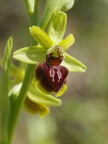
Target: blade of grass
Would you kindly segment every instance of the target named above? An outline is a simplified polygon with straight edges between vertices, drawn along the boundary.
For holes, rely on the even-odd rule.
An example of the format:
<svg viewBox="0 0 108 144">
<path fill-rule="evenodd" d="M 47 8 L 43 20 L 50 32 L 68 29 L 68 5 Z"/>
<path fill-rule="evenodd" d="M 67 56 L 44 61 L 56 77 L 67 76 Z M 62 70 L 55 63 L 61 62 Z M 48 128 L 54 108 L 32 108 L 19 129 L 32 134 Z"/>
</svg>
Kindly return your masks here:
<svg viewBox="0 0 108 144">
<path fill-rule="evenodd" d="M 10 64 L 11 52 L 13 43 L 13 39 L 10 37 L 7 42 L 5 49 L 3 61 L 3 68 L 2 73 L 0 77 L 0 144 L 7 144 L 8 137 L 7 132 L 8 121 L 9 117 L 10 109 L 10 105 L 8 96 L 9 82 L 9 78 Z"/>
</svg>

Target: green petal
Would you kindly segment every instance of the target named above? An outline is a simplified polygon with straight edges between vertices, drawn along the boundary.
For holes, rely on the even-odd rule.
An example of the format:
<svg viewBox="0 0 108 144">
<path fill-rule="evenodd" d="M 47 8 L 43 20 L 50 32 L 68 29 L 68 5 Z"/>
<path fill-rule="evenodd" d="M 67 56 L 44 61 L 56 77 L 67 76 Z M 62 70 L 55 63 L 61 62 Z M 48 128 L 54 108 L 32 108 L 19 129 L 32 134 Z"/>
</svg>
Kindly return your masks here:
<svg viewBox="0 0 108 144">
<path fill-rule="evenodd" d="M 63 65 L 68 68 L 69 71 L 74 72 L 85 72 L 86 70 L 86 66 L 79 61 L 73 57 L 69 55 L 66 53 L 65 54 L 65 58 L 63 62 L 62 61 L 62 65 Z"/>
<path fill-rule="evenodd" d="M 38 27 L 37 26 L 33 26 L 29 28 L 31 34 L 38 43 L 43 46 L 43 48 L 47 49 L 53 46 L 54 44 L 54 43 L 48 36 L 45 32 Z"/>
<path fill-rule="evenodd" d="M 63 48 L 65 51 L 74 43 L 75 39 L 73 35 L 71 34 L 69 35 L 64 39 L 62 41 L 57 44 L 62 47 L 63 47 Z"/>
<path fill-rule="evenodd" d="M 66 27 L 67 21 L 67 15 L 65 13 L 58 11 L 60 12 L 56 12 L 54 16 L 52 18 L 49 26 L 48 33 L 49 36 L 57 45 L 59 41 L 60 42 L 62 39 L 64 35 Z"/>
<path fill-rule="evenodd" d="M 33 46 L 29 47 L 25 47 L 18 50 L 13 53 L 13 58 L 22 62 L 24 62 L 30 64 L 37 64 L 39 62 L 44 62 L 46 57 L 45 58 L 46 54 L 46 50 L 40 46 Z"/>
<path fill-rule="evenodd" d="M 46 94 L 41 91 L 36 87 L 36 88 L 32 86 L 31 86 L 28 92 L 28 98 L 34 102 L 36 103 L 43 104 L 50 106 L 60 106 L 61 104 L 61 100 L 54 97 L 52 95 Z"/>
</svg>

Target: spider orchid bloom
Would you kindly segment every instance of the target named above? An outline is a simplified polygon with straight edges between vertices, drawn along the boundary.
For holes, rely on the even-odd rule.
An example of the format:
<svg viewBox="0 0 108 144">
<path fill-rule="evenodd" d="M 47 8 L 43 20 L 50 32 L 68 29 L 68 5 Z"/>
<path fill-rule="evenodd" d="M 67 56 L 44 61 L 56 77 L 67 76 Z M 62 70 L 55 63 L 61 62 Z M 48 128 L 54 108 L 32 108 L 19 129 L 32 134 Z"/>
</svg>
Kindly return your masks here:
<svg viewBox="0 0 108 144">
<path fill-rule="evenodd" d="M 46 55 L 46 62 L 42 62 L 37 65 L 35 69 L 35 76 L 37 83 L 36 83 L 38 87 L 42 90 L 42 88 L 44 92 L 49 93 L 47 92 L 52 93 L 52 92 L 57 96 L 58 96 L 62 94 L 61 91 L 63 91 L 63 93 L 66 89 L 67 88 L 66 83 L 69 71 L 68 70 L 66 67 L 60 65 L 62 61 L 64 58 L 63 51 L 62 53 L 63 49 L 59 46 L 56 46 L 49 49 L 51 51 L 50 54 L 48 50 L 47 54 L 48 52 L 49 54 Z"/>
<path fill-rule="evenodd" d="M 32 64 L 36 65 L 34 72 L 34 80 L 33 85 L 29 90 L 27 97 L 27 99 L 25 102 L 26 108 L 32 109 L 33 105 L 38 108 L 41 108 L 36 104 L 42 104 L 44 108 L 43 109 L 46 109 L 45 105 L 48 106 L 57 106 L 61 105 L 61 101 L 57 98 L 54 97 L 50 94 L 54 93 L 55 96 L 60 96 L 65 92 L 67 88 L 66 83 L 68 76 L 69 72 L 85 72 L 86 68 L 86 66 L 84 65 L 79 61 L 73 57 L 66 53 L 66 50 L 73 44 L 75 40 L 73 35 L 72 34 L 68 35 L 64 40 L 63 37 L 65 32 L 67 20 L 67 18 L 66 14 L 60 11 L 54 14 L 51 20 L 49 26 L 48 31 L 46 34 L 40 27 L 36 26 L 33 26 L 29 28 L 31 34 L 34 38 L 38 44 L 37 46 L 24 47 L 14 52 L 14 53 L 13 57 L 18 60 L 25 63 Z M 41 111 L 42 112 L 42 108 Z"/>
<path fill-rule="evenodd" d="M 43 31 L 43 30 L 36 26 L 33 26 L 29 28 L 31 34 L 38 43 L 38 46 L 34 46 L 28 47 L 23 48 L 15 52 L 14 53 L 14 58 L 23 62 L 29 63 L 32 64 L 36 64 L 35 73 L 36 84 L 39 89 L 47 93 L 48 92 L 49 93 L 54 92 L 56 96 L 59 96 L 63 94 L 67 88 L 66 83 L 66 82 L 68 75 L 69 72 L 67 71 L 74 72 L 84 72 L 86 68 L 83 64 L 76 59 L 72 57 L 68 54 L 66 52 L 67 49 L 73 44 L 75 40 L 72 34 L 71 34 L 64 39 L 62 40 L 66 27 L 67 18 L 65 13 L 58 11 L 53 17 L 50 23 L 48 31 L 48 34 Z"/>
</svg>

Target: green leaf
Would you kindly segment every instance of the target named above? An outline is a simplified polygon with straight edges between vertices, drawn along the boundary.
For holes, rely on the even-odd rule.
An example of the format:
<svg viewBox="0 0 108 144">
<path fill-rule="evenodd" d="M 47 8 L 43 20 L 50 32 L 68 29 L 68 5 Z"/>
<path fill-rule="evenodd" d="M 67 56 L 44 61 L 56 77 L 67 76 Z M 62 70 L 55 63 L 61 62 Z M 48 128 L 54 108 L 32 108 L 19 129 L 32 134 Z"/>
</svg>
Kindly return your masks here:
<svg viewBox="0 0 108 144">
<path fill-rule="evenodd" d="M 47 49 L 53 46 L 54 44 L 54 43 L 48 36 L 45 32 L 38 27 L 37 26 L 33 26 L 29 28 L 31 34 L 38 43 L 42 46 L 43 46 L 43 48 Z"/>
<path fill-rule="evenodd" d="M 64 35 L 66 27 L 67 21 L 67 15 L 64 13 L 60 11 L 59 11 L 57 12 L 56 12 L 52 18 L 49 26 L 48 33 L 49 36 L 57 45 L 59 41 L 60 42 L 62 39 Z"/>
<path fill-rule="evenodd" d="M 86 70 L 86 66 L 79 61 L 73 57 L 66 53 L 65 54 L 65 58 L 63 62 L 62 61 L 62 65 L 63 65 L 68 68 L 69 71 L 74 72 L 85 72 Z"/>
<path fill-rule="evenodd" d="M 7 131 L 8 121 L 10 110 L 10 105 L 8 95 L 9 84 L 9 80 L 10 74 L 9 76 L 10 66 L 11 52 L 13 43 L 13 39 L 10 37 L 7 42 L 5 49 L 3 60 L 2 67 L 3 68 L 2 73 L 0 79 L 0 142 L 3 143 L 7 143 Z"/>
<path fill-rule="evenodd" d="M 57 98 L 56 98 L 51 95 L 44 93 L 37 88 L 39 87 L 34 88 L 36 87 L 31 86 L 27 94 L 30 100 L 31 100 L 36 103 L 43 104 L 50 106 L 60 106 L 61 104 L 61 100 Z"/>
<path fill-rule="evenodd" d="M 40 46 L 32 46 L 30 47 L 25 47 L 18 50 L 13 53 L 13 58 L 22 62 L 24 62 L 30 64 L 37 64 L 39 62 L 44 62 L 46 58 L 46 50 L 44 49 Z"/>
<path fill-rule="evenodd" d="M 61 46 L 64 50 L 65 51 L 74 43 L 75 39 L 73 35 L 71 34 L 69 35 L 64 39 L 60 42 L 59 41 L 58 45 Z"/>
</svg>

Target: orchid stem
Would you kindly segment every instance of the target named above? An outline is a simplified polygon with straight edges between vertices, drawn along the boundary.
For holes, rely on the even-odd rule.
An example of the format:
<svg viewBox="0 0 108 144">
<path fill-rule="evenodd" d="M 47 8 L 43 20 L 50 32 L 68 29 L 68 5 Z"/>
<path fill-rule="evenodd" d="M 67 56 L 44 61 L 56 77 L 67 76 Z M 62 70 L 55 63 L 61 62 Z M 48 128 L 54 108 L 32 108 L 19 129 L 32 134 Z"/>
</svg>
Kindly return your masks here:
<svg viewBox="0 0 108 144">
<path fill-rule="evenodd" d="M 12 139 L 14 132 L 18 119 L 19 115 L 25 99 L 26 97 L 27 92 L 30 85 L 33 77 L 33 73 L 35 66 L 36 65 L 32 65 L 28 64 L 26 70 L 25 75 L 22 86 L 17 99 L 16 100 L 12 108 L 12 112 L 10 118 L 8 126 L 8 144 L 11 144 Z M 36 0 L 35 4 L 35 8 L 34 13 L 30 16 L 31 24 L 32 25 L 37 25 L 38 22 L 37 17 L 37 3 L 38 1 Z M 32 37 L 32 45 L 36 44 L 36 43 Z"/>
</svg>

